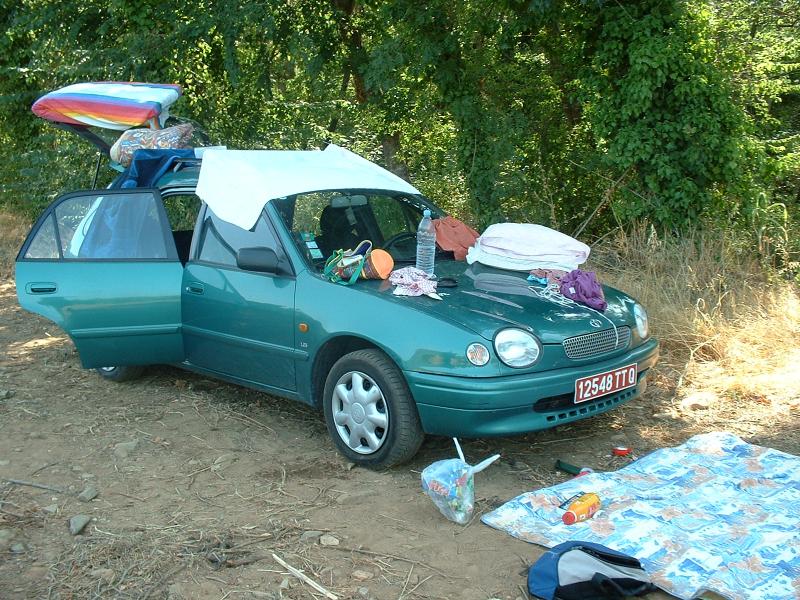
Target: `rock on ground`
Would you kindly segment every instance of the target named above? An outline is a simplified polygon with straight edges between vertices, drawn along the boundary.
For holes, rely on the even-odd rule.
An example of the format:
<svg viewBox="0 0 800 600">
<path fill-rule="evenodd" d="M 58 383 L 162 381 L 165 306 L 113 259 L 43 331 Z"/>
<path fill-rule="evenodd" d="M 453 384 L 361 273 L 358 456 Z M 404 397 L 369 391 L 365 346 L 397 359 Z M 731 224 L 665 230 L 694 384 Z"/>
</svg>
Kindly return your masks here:
<svg viewBox="0 0 800 600">
<path fill-rule="evenodd" d="M 8 529 L 0 529 L 0 551 L 4 551 L 9 549 L 11 545 L 14 538 L 14 532 Z"/>
<path fill-rule="evenodd" d="M 335 546 L 339 545 L 340 541 L 336 537 L 329 534 L 325 534 L 320 537 L 320 544 L 324 546 Z"/>
<path fill-rule="evenodd" d="M 93 485 L 89 485 L 78 495 L 78 499 L 83 502 L 89 502 L 98 496 L 98 491 Z"/>
<path fill-rule="evenodd" d="M 137 449 L 139 444 L 138 440 L 134 440 L 129 442 L 121 442 L 116 444 L 114 450 L 114 456 L 118 458 L 123 459 L 127 458 Z"/>
<path fill-rule="evenodd" d="M 69 520 L 68 525 L 70 533 L 74 536 L 79 534 L 83 531 L 86 526 L 92 519 L 92 517 L 85 515 L 76 515 Z"/>
<path fill-rule="evenodd" d="M 683 399 L 680 403 L 681 409 L 685 411 L 698 410 L 704 410 L 708 408 L 718 400 L 717 395 L 713 392 L 705 391 L 691 394 Z"/>
</svg>

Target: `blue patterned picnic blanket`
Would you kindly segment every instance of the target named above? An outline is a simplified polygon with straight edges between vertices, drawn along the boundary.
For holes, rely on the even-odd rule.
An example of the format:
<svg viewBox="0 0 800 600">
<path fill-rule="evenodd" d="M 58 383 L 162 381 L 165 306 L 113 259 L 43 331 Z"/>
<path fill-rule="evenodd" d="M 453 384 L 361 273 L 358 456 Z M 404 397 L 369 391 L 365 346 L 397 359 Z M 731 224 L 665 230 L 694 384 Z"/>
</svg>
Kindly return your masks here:
<svg viewBox="0 0 800 600">
<path fill-rule="evenodd" d="M 717 432 L 694 436 L 680 446 L 658 450 L 617 471 L 591 474 L 534 492 L 525 493 L 482 517 L 483 522 L 525 541 L 551 547 L 567 540 L 594 541 L 638 558 L 658 586 L 685 600 L 694 597 L 707 589 L 735 600 L 781 600 L 800 598 L 800 457 L 747 443 L 730 433 Z M 581 492 L 597 492 L 603 500 L 602 511 L 588 521 L 568 526 L 561 523 L 560 502 Z"/>
</svg>

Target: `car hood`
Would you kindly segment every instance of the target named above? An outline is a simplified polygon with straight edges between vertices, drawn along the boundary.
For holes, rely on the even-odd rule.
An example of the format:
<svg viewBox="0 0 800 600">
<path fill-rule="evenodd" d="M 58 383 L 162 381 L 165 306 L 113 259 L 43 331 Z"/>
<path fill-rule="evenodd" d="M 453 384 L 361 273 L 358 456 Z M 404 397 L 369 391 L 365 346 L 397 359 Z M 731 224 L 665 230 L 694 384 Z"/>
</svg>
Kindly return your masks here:
<svg viewBox="0 0 800 600">
<path fill-rule="evenodd" d="M 611 287 L 603 286 L 608 308 L 602 313 L 570 301 L 559 294 L 547 294 L 543 286 L 533 285 L 527 281 L 527 273 L 502 270 L 478 264 L 468 265 L 464 262 L 441 261 L 436 263 L 436 273 L 439 279 L 450 278 L 456 281 L 456 287 L 439 286 L 438 291 L 442 297 L 441 302 L 427 297 L 413 298 L 392 295 L 393 287 L 386 282 L 377 287 L 367 286 L 384 296 L 400 302 L 414 302 L 416 308 L 471 329 L 488 340 L 492 339 L 497 331 L 505 327 L 519 327 L 533 331 L 544 344 L 558 344 L 568 337 L 594 331 L 622 325 L 634 326 L 633 309 L 635 300 Z"/>
</svg>

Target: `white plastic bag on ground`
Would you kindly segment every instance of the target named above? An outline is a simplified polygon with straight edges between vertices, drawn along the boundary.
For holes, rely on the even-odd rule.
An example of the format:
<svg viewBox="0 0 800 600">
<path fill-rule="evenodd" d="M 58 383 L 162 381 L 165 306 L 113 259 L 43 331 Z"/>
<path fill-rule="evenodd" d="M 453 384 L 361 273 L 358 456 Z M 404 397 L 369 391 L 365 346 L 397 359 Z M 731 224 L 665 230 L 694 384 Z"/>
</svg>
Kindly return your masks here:
<svg viewBox="0 0 800 600">
<path fill-rule="evenodd" d="M 460 458 L 454 459 L 441 460 L 431 464 L 423 470 L 421 477 L 423 491 L 429 496 L 443 515 L 456 523 L 465 524 L 469 522 L 474 509 L 474 474 L 481 471 L 501 457 L 498 453 L 473 466 L 467 464 L 457 439 L 453 438 Z"/>
</svg>

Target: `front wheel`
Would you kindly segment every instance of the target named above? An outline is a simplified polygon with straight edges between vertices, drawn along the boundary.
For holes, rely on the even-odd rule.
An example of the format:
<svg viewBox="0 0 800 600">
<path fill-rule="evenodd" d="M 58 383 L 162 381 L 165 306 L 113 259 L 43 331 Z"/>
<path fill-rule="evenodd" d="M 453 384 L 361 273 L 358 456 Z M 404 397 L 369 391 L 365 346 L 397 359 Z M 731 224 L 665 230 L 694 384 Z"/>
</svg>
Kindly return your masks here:
<svg viewBox="0 0 800 600">
<path fill-rule="evenodd" d="M 109 366 L 105 367 L 101 367 L 96 369 L 99 375 L 105 379 L 116 382 L 123 382 L 132 380 L 138 378 L 143 372 L 145 368 L 138 366 Z"/>
<path fill-rule="evenodd" d="M 415 455 L 423 440 L 424 436 L 414 401 L 403 377 L 396 365 L 381 351 L 374 349 L 365 349 L 347 354 L 336 362 L 327 376 L 323 398 L 325 419 L 328 430 L 338 450 L 351 461 L 359 465 L 371 468 L 387 468 L 407 461 Z"/>
</svg>

